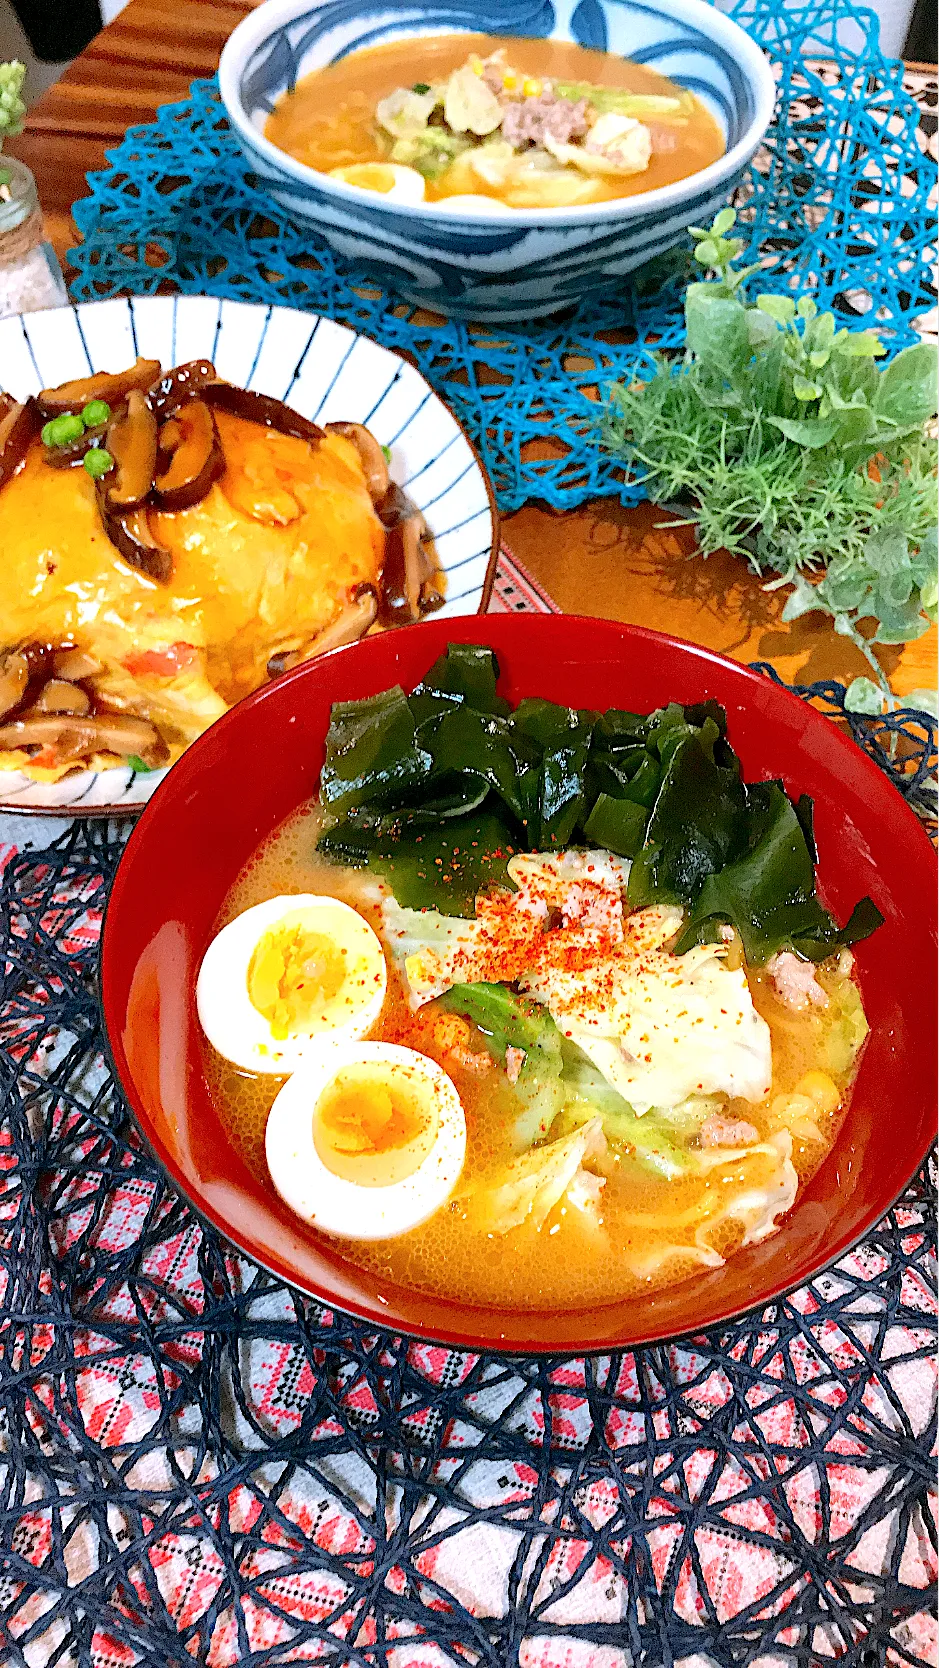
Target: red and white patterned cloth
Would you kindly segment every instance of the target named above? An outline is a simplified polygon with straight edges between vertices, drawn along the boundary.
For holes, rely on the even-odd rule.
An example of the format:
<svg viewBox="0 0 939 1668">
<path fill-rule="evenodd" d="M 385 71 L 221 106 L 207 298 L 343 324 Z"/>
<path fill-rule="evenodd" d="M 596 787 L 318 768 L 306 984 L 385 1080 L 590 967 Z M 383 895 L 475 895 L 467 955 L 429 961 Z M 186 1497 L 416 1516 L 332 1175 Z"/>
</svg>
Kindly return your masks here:
<svg viewBox="0 0 939 1668">
<path fill-rule="evenodd" d="M 509 549 L 503 543 L 500 552 L 488 613 L 511 612 L 531 612 L 540 613 L 561 612 L 553 600 Z"/>
</svg>

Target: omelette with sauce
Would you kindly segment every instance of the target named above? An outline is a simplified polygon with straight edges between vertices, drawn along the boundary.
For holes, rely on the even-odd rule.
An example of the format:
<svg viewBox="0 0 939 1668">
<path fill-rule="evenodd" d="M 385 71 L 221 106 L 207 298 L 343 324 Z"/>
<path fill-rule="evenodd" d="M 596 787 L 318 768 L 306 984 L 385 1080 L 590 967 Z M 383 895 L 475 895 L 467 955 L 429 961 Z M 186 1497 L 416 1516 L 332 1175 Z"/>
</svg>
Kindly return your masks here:
<svg viewBox="0 0 939 1668">
<path fill-rule="evenodd" d="M 73 430 L 49 421 L 37 429 L 49 406 L 40 409 L 22 456 L 0 482 L 4 559 L 0 572 L 0 670 L 29 661 L 29 683 L 0 690 L 0 770 L 19 769 L 40 780 L 54 780 L 71 768 L 121 762 L 121 755 L 144 753 L 131 727 L 125 747 L 114 724 L 81 746 L 50 746 L 41 738 L 54 735 L 50 711 L 81 729 L 98 713 L 130 715 L 155 727 L 159 740 L 152 762 L 169 763 L 218 716 L 285 666 L 383 623 L 380 588 L 394 521 L 383 515 L 375 477 L 382 474 L 381 450 L 367 432 L 347 424 L 311 440 L 216 406 L 211 415 L 217 460 L 208 489 L 186 508 L 168 509 L 152 489 L 144 504 L 148 537 L 166 560 L 168 576 L 160 578 L 128 559 L 114 541 L 106 494 L 116 474 L 87 453 L 65 467 L 50 464 L 51 440 Z M 152 437 L 169 433 L 143 406 L 150 395 L 134 394 Z M 399 511 L 415 513 L 385 471 L 380 491 L 397 494 Z M 111 413 L 106 445 L 121 440 Z M 69 710 L 69 697 L 54 695 L 59 686 L 78 690 Z M 161 452 L 149 469 L 158 485 Z M 418 615 L 431 595 L 425 586 Z M 80 674 L 70 686 L 70 666 Z"/>
</svg>

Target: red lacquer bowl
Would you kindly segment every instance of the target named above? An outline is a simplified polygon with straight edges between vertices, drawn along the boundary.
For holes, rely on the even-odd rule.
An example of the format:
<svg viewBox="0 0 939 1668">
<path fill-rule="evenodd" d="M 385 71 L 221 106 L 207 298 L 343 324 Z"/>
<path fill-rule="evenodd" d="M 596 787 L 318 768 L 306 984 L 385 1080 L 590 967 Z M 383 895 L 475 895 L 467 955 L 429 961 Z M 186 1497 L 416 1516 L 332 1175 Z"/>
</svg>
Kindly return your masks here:
<svg viewBox="0 0 939 1668">
<path fill-rule="evenodd" d="M 186 752 L 143 813 L 119 866 L 104 926 L 101 972 L 105 1022 L 116 1072 L 143 1134 L 176 1184 L 197 1210 L 250 1256 L 295 1287 L 381 1326 L 485 1350 L 582 1352 L 681 1335 L 735 1317 L 806 1281 L 852 1245 L 891 1206 L 923 1159 L 935 1134 L 936 923 L 934 854 L 926 834 L 885 777 L 832 723 L 785 690 L 708 650 L 634 627 L 571 617 L 506 617 L 432 621 L 367 640 L 310 663 L 242 702 Z M 856 953 L 871 1030 L 849 1111 L 836 1146 L 773 1238 L 672 1289 L 585 1312 L 521 1313 L 446 1301 L 379 1281 L 339 1259 L 300 1223 L 229 1147 L 207 1091 L 194 1000 L 195 977 L 226 891 L 260 840 L 316 791 L 331 702 L 374 694 L 397 682 L 412 688 L 449 640 L 489 642 L 503 667 L 500 689 L 512 700 L 532 694 L 579 706 L 647 711 L 663 704 L 715 698 L 728 709 L 730 737 L 749 779 L 782 778 L 789 792 L 814 796 L 822 898 L 842 920 L 862 894 L 871 893 L 886 922 Z"/>
</svg>

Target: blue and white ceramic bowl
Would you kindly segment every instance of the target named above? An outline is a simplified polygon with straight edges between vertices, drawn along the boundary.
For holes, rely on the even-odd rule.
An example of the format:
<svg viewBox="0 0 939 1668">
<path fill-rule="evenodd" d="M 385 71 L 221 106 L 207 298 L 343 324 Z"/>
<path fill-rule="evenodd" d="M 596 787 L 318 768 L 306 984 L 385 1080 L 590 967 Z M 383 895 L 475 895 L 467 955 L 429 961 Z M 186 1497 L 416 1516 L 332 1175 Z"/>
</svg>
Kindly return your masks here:
<svg viewBox="0 0 939 1668">
<path fill-rule="evenodd" d="M 220 57 L 220 88 L 227 114 L 261 184 L 298 222 L 321 235 L 336 252 L 362 262 L 408 300 L 453 317 L 496 323 L 531 319 L 576 304 L 589 292 L 610 284 L 676 243 L 689 224 L 701 224 L 729 198 L 772 119 L 776 86 L 766 57 L 742 29 L 702 0 L 449 0 L 267 0 L 237 27 Z M 687 179 L 631 197 L 575 208 L 458 215 L 429 204 L 407 206 L 319 174 L 273 145 L 263 134 L 264 122 L 282 94 L 301 77 L 364 46 L 447 32 L 476 32 L 568 40 L 647 64 L 693 90 L 716 118 L 726 138 L 726 155 Z"/>
<path fill-rule="evenodd" d="M 487 606 L 498 550 L 498 521 L 490 479 L 462 427 L 413 365 L 366 337 L 315 313 L 206 296 L 150 296 L 111 299 L 9 317 L 0 322 L 0 387 L 20 400 L 54 383 L 127 366 L 137 355 L 160 360 L 165 368 L 195 359 L 212 359 L 220 375 L 251 390 L 285 400 L 300 413 L 322 423 L 340 420 L 363 422 L 388 452 L 391 475 L 425 514 L 447 582 L 446 602 L 436 618 L 481 612 Z M 0 843 L 22 843 L 23 831 L 6 821 L 4 814 L 65 812 L 70 816 L 122 815 L 140 808 L 167 773 L 165 769 L 142 773 L 123 765 L 101 771 L 74 771 L 53 783 L 37 783 L 20 771 L 0 769 Z"/>
</svg>

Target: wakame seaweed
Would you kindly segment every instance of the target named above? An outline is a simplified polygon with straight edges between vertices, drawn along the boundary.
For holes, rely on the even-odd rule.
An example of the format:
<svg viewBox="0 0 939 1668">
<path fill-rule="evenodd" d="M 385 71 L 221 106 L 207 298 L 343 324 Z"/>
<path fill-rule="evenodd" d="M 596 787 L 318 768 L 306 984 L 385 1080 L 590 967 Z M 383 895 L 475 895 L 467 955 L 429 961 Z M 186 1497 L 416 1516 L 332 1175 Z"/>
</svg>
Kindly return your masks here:
<svg viewBox="0 0 939 1668">
<path fill-rule="evenodd" d="M 570 845 L 597 844 L 631 860 L 627 894 L 634 908 L 663 901 L 682 905 L 688 916 L 677 950 L 715 939 L 726 922 L 739 932 L 748 960 L 757 964 L 786 946 L 815 961 L 868 936 L 884 919 L 868 897 L 859 903 L 841 928 L 816 898 L 811 800 L 804 796 L 794 805 L 779 782 L 746 783 L 726 733 L 726 716 L 718 704 L 670 705 L 647 715 L 572 709 L 541 699 L 525 699 L 513 710 L 497 693 L 498 664 L 491 648 L 452 643 L 410 696 L 399 688 L 333 708 L 320 787 L 327 820 L 318 847 L 348 865 L 371 868 L 386 878 L 400 904 L 472 917 L 476 892 L 491 884 L 508 884 L 507 864 L 514 852 L 554 850 Z"/>
</svg>

